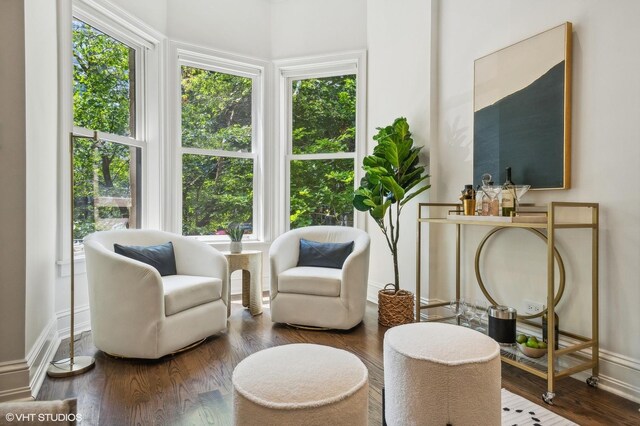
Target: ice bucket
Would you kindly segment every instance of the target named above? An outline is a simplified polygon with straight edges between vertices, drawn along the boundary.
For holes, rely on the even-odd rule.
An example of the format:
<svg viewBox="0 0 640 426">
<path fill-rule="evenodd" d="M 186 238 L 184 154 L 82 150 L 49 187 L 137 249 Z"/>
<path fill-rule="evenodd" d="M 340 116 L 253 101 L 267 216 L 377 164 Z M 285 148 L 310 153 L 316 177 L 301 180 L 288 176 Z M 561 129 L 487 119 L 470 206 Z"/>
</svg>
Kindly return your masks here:
<svg viewBox="0 0 640 426">
<path fill-rule="evenodd" d="M 517 313 L 516 309 L 506 306 L 499 305 L 495 306 L 490 306 L 488 310 L 488 332 L 489 336 L 501 344 L 514 344 L 516 337 L 516 325 Z"/>
</svg>

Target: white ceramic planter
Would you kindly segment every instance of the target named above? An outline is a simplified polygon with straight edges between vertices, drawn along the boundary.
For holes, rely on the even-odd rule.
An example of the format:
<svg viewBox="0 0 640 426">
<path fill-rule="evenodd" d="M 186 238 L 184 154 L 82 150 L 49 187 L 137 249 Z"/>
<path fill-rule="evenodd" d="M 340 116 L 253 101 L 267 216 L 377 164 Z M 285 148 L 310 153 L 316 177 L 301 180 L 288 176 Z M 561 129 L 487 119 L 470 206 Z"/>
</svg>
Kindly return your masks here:
<svg viewBox="0 0 640 426">
<path fill-rule="evenodd" d="M 241 253 L 242 251 L 242 243 L 241 241 L 237 241 L 237 242 L 232 241 L 230 244 L 230 252 L 233 253 Z"/>
</svg>

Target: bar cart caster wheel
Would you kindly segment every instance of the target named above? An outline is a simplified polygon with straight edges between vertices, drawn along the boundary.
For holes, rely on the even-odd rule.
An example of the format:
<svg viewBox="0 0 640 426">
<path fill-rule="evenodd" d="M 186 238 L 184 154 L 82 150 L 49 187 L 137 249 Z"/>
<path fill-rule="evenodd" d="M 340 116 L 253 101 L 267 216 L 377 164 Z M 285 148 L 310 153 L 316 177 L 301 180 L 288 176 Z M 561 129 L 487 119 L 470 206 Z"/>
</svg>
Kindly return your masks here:
<svg viewBox="0 0 640 426">
<path fill-rule="evenodd" d="M 545 403 L 549 405 L 553 405 L 553 398 L 555 397 L 555 393 L 553 392 L 545 392 L 544 394 L 543 392 L 542 398 Z"/>
<path fill-rule="evenodd" d="M 592 376 L 586 379 L 587 386 L 588 384 L 590 387 L 597 388 L 598 386 L 599 378 L 596 376 Z"/>
</svg>

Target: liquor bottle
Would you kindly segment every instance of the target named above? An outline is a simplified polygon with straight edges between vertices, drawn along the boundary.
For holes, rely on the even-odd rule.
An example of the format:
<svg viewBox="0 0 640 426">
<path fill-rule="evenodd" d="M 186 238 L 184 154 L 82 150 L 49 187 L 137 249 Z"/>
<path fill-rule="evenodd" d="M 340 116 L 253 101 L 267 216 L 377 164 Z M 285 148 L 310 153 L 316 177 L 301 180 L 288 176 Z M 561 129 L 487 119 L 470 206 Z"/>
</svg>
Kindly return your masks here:
<svg viewBox="0 0 640 426">
<path fill-rule="evenodd" d="M 554 311 L 554 349 L 557 350 L 559 349 L 559 319 L 558 315 Z M 545 310 L 542 316 L 542 328 L 543 340 L 545 343 L 548 341 L 547 328 L 548 317 L 547 310 Z"/>
<path fill-rule="evenodd" d="M 484 216 L 489 216 L 490 214 L 490 210 L 491 202 L 490 198 L 487 194 L 487 193 L 483 191 L 482 195 L 481 208 L 481 215 Z"/>
<path fill-rule="evenodd" d="M 489 204 L 490 198 L 486 192 L 484 188 L 487 188 L 491 179 L 491 174 L 486 173 L 481 176 L 482 182 L 482 191 L 478 191 L 479 195 L 480 193 L 479 199 L 478 214 L 484 216 L 489 216 Z"/>
<path fill-rule="evenodd" d="M 483 203 L 483 199 L 486 195 L 482 189 L 481 185 L 477 185 L 476 188 L 476 215 L 479 215 L 477 216 L 483 215 L 482 211 Z"/>
<path fill-rule="evenodd" d="M 511 214 L 515 209 L 515 186 L 511 180 L 511 167 L 506 167 L 506 178 L 505 182 L 502 187 L 502 216 L 511 216 Z"/>
</svg>

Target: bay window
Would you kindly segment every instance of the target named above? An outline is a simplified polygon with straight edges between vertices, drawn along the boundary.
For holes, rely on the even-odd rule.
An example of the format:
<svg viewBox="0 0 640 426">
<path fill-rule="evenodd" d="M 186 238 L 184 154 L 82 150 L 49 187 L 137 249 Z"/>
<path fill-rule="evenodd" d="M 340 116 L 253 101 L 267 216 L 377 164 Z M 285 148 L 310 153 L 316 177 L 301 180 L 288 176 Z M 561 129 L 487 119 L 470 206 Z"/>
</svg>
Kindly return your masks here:
<svg viewBox="0 0 640 426">
<path fill-rule="evenodd" d="M 95 231 L 114 229 L 139 228 L 141 224 L 140 207 L 142 156 L 146 143 L 138 137 L 138 120 L 141 110 L 138 100 L 140 91 L 137 87 L 138 74 L 137 69 L 141 61 L 141 48 L 135 48 L 78 18 L 72 19 L 72 33 L 73 129 L 72 133 L 74 181 L 73 185 L 74 229 L 74 239 L 78 244 L 87 235 Z"/>
<path fill-rule="evenodd" d="M 281 93 L 281 110 L 283 114 L 280 125 L 284 151 L 285 180 L 284 185 L 284 202 L 287 215 L 285 230 L 314 225 L 354 226 L 358 220 L 352 204 L 352 197 L 358 175 L 363 147 L 363 125 L 364 97 L 362 85 L 364 80 L 363 55 L 355 54 L 327 59 L 321 62 L 301 60 L 279 62 Z"/>
<path fill-rule="evenodd" d="M 179 63 L 180 87 L 179 111 L 180 115 L 180 156 L 181 228 L 183 235 L 197 236 L 212 240 L 222 237 L 230 225 L 237 224 L 243 228 L 247 239 L 260 238 L 258 205 L 260 200 L 258 155 L 260 134 L 259 123 L 261 96 L 261 69 L 232 65 L 214 60 L 204 62 L 188 60 L 188 54 L 181 53 Z"/>
</svg>

